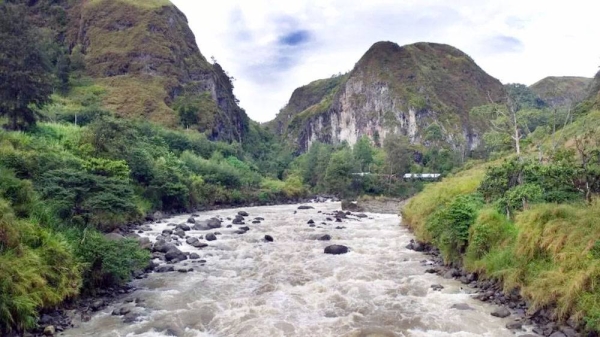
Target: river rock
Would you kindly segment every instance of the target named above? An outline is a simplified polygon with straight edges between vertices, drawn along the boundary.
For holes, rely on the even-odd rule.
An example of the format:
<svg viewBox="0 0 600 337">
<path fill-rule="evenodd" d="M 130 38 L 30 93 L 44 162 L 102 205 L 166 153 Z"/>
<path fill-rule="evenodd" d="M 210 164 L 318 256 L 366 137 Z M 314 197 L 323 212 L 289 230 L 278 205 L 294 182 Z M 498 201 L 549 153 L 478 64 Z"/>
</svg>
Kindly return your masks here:
<svg viewBox="0 0 600 337">
<path fill-rule="evenodd" d="M 185 236 L 185 231 L 181 229 L 176 229 L 174 232 L 174 234 L 178 236 L 180 238 L 184 238 Z"/>
<path fill-rule="evenodd" d="M 139 245 L 141 249 L 151 250 L 153 245 L 152 244 L 152 243 L 148 237 L 141 237 L 137 239 Z"/>
<path fill-rule="evenodd" d="M 502 307 L 495 310 L 491 313 L 492 316 L 497 317 L 504 318 L 509 316 L 510 315 L 510 311 L 506 308 Z"/>
<path fill-rule="evenodd" d="M 240 211 L 239 210 L 238 215 L 245 217 L 250 215 L 245 211 Z"/>
<path fill-rule="evenodd" d="M 214 233 L 210 233 L 206 235 L 205 238 L 208 241 L 212 241 L 217 240 L 217 238 Z"/>
<path fill-rule="evenodd" d="M 100 310 L 105 304 L 104 300 L 103 299 L 100 299 L 93 301 L 90 306 L 90 309 L 95 312 L 96 311 Z"/>
<path fill-rule="evenodd" d="M 168 261 L 176 261 L 174 260 L 181 261 L 187 259 L 187 256 L 180 251 L 180 250 L 176 248 L 171 248 L 165 255 L 165 259 Z"/>
<path fill-rule="evenodd" d="M 176 229 L 180 229 L 184 231 L 189 231 L 191 230 L 190 226 L 186 225 L 188 224 L 183 223 L 181 224 L 180 224 L 175 227 Z"/>
<path fill-rule="evenodd" d="M 451 306 L 452 309 L 463 310 L 475 310 L 467 304 L 465 303 L 459 303 Z"/>
<path fill-rule="evenodd" d="M 177 248 L 176 247 L 174 244 L 166 242 L 164 240 L 160 240 L 153 244 L 152 252 L 166 253 L 167 252 L 173 248 Z"/>
<path fill-rule="evenodd" d="M 315 223 L 314 220 L 310 219 L 307 223 L 308 224 L 314 224 Z"/>
<path fill-rule="evenodd" d="M 254 220 L 259 221 L 264 221 L 265 219 L 261 217 L 257 217 L 255 218 L 254 219 Z"/>
<path fill-rule="evenodd" d="M 523 324 L 521 321 L 517 320 L 514 320 L 506 324 L 506 328 L 511 330 L 515 330 L 520 329 L 522 328 Z"/>
<path fill-rule="evenodd" d="M 170 229 L 166 229 L 162 231 L 162 235 L 165 236 L 171 235 L 174 232 Z"/>
<path fill-rule="evenodd" d="M 172 272 L 174 271 L 174 266 L 170 265 L 161 265 L 163 266 L 158 266 L 155 270 L 155 272 L 159 273 Z"/>
<path fill-rule="evenodd" d="M 189 259 L 195 260 L 200 258 L 200 256 L 196 253 L 192 253 L 189 255 Z"/>
<path fill-rule="evenodd" d="M 196 222 L 196 220 L 192 217 L 188 218 L 187 221 L 188 223 L 195 224 Z"/>
<path fill-rule="evenodd" d="M 303 210 L 314 209 L 314 207 L 305 205 L 302 205 L 297 208 L 299 210 Z"/>
<path fill-rule="evenodd" d="M 236 215 L 232 222 L 234 224 L 244 224 L 244 218 L 242 216 L 238 215 Z"/>
<path fill-rule="evenodd" d="M 355 214 L 356 217 L 361 218 L 368 218 L 368 217 L 367 215 L 363 213 L 358 213 L 360 214 Z"/>
<path fill-rule="evenodd" d="M 253 219 L 252 224 L 259 224 L 262 222 L 258 220 L 254 220 Z"/>
<path fill-rule="evenodd" d="M 313 227 L 317 226 L 313 223 L 309 225 L 309 227 Z"/>
<path fill-rule="evenodd" d="M 269 242 L 273 242 L 274 240 L 272 236 L 270 235 L 265 235 L 264 237 L 265 241 Z"/>
<path fill-rule="evenodd" d="M 330 254 L 337 255 L 344 254 L 349 252 L 349 248 L 345 246 L 341 245 L 330 245 L 325 248 L 324 251 L 325 254 Z"/>
<path fill-rule="evenodd" d="M 238 228 L 240 229 L 238 230 L 248 231 L 251 229 L 247 226 L 243 226 Z"/>
<path fill-rule="evenodd" d="M 236 234 L 241 235 L 246 233 L 246 231 L 242 230 L 237 230 L 232 233 Z"/>
<path fill-rule="evenodd" d="M 317 238 L 317 240 L 323 241 L 327 241 L 331 240 L 331 236 L 328 234 L 324 234 L 326 235 L 323 235 Z"/>
<path fill-rule="evenodd" d="M 434 284 L 430 286 L 434 291 L 439 291 L 445 288 L 442 285 L 438 284 Z"/>
<path fill-rule="evenodd" d="M 105 233 L 105 238 L 110 241 L 116 241 L 123 240 L 124 238 L 122 235 L 114 232 L 106 234 Z"/>
<path fill-rule="evenodd" d="M 548 337 L 567 337 L 563 332 L 557 331 L 553 333 Z"/>
<path fill-rule="evenodd" d="M 56 328 L 52 325 L 51 325 L 44 327 L 43 334 L 46 336 L 54 336 L 56 332 Z"/>
</svg>

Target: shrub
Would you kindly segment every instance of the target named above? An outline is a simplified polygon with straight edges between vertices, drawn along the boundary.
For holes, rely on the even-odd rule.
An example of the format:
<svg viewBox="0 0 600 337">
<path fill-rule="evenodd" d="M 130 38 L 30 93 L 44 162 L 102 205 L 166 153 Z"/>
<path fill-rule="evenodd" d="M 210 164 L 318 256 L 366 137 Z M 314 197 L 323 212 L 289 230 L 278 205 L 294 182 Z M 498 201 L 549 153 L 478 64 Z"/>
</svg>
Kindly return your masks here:
<svg viewBox="0 0 600 337">
<path fill-rule="evenodd" d="M 469 235 L 469 228 L 475 221 L 479 210 L 483 205 L 483 198 L 478 194 L 460 195 L 447 205 L 442 207 L 437 210 L 427 218 L 426 228 L 431 235 L 435 244 L 439 247 L 446 262 L 457 262 L 466 249 Z"/>
<path fill-rule="evenodd" d="M 132 271 L 142 269 L 149 264 L 150 253 L 141 249 L 136 241 L 131 239 L 117 240 L 109 240 L 100 233 L 92 229 L 88 229 L 82 232 L 82 236 L 76 248 L 77 255 L 80 257 L 85 266 L 84 273 L 84 291 L 92 293 L 99 287 L 123 284 L 131 279 Z"/>
</svg>

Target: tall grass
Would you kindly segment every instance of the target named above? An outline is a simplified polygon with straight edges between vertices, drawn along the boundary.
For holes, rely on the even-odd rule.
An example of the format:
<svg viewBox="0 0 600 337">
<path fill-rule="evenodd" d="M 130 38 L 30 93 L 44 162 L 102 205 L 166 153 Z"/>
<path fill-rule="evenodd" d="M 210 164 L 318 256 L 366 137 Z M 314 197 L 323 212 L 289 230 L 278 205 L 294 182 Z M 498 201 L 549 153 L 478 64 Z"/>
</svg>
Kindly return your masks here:
<svg viewBox="0 0 600 337">
<path fill-rule="evenodd" d="M 485 171 L 482 166 L 477 166 L 466 171 L 461 172 L 453 176 L 445 178 L 442 182 L 426 185 L 423 191 L 411 199 L 402 209 L 402 216 L 404 223 L 414 230 L 416 237 L 420 240 L 429 242 L 433 239 L 431 234 L 426 228 L 426 223 L 428 216 L 432 214 L 439 208 L 444 206 L 459 196 L 469 194 L 475 192 L 483 178 Z"/>
</svg>

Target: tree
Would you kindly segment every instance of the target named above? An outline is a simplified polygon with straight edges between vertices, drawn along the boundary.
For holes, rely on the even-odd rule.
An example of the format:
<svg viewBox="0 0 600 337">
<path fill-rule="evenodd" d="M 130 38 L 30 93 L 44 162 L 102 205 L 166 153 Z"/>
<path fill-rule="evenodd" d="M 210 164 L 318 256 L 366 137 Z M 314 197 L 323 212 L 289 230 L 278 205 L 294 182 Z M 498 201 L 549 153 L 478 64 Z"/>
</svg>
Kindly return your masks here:
<svg viewBox="0 0 600 337">
<path fill-rule="evenodd" d="M 359 170 L 362 172 L 369 171 L 369 167 L 373 162 L 373 150 L 370 139 L 366 136 L 362 136 L 353 147 L 353 153 L 354 159 L 358 162 L 359 166 Z"/>
<path fill-rule="evenodd" d="M 405 173 L 409 171 L 413 161 L 413 152 L 412 147 L 407 137 L 400 135 L 394 134 L 386 137 L 383 145 L 386 157 L 389 175 L 393 175 L 397 173 Z"/>
<path fill-rule="evenodd" d="M 352 155 L 349 149 L 345 148 L 332 154 L 326 171 L 325 180 L 325 184 L 328 190 L 329 191 L 343 197 L 348 197 L 351 193 L 350 189 L 351 181 L 351 173 L 354 168 Z"/>
<path fill-rule="evenodd" d="M 14 130 L 23 129 L 35 124 L 37 115 L 32 107 L 39 107 L 48 102 L 52 91 L 52 74 L 50 65 L 45 57 L 39 42 L 37 41 L 31 24 L 24 20 L 25 14 L 22 7 L 8 4 L 0 4 L 0 59 L 0 116 L 8 117 L 10 123 L 4 127 Z"/>
</svg>

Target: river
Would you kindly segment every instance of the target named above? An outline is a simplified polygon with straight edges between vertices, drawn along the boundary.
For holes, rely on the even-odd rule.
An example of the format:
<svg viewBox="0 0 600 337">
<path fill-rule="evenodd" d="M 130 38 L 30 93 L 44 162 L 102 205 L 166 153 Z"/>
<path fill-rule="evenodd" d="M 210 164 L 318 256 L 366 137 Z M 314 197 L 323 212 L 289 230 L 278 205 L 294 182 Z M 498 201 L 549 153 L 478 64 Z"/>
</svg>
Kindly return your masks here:
<svg viewBox="0 0 600 337">
<path fill-rule="evenodd" d="M 400 222 L 399 216 L 368 213 L 369 219 L 347 219 L 340 223 L 326 221 L 326 214 L 340 208 L 339 202 L 309 204 L 315 209 L 296 211 L 298 205 L 252 207 L 204 212 L 199 214 L 199 221 L 215 216 L 232 217 L 240 210 L 248 211 L 250 219 L 261 217 L 266 219 L 259 224 L 248 224 L 251 230 L 242 235 L 232 233 L 237 228 L 223 228 L 232 221 L 225 221 L 222 228 L 214 230 L 222 233 L 207 247 L 198 250 L 184 243 L 180 250 L 198 253 L 205 264 L 186 260 L 187 268 L 195 269 L 187 273 L 152 273 L 145 279 L 134 281 L 134 285 L 140 289 L 93 316 L 91 320 L 64 332 L 60 336 L 104 336 L 108 337 L 159 336 L 199 337 L 204 336 L 349 336 L 361 337 L 418 336 L 515 336 L 504 327 L 510 318 L 501 319 L 489 315 L 496 307 L 472 299 L 470 292 L 460 282 L 425 273 L 425 255 L 404 248 L 413 236 Z M 153 240 L 171 223 L 184 223 L 190 215 L 182 215 L 151 226 L 153 231 L 142 233 Z M 113 309 L 128 305 L 138 317 L 134 322 L 124 323 L 122 317 L 110 315 Z M 343 244 L 352 250 L 345 255 L 326 255 L 323 248 L 332 244 Z M 472 310 L 451 309 L 453 304 L 467 304 Z M 314 240 L 317 235 L 330 234 L 331 241 Z M 431 284 L 440 284 L 445 288 L 439 292 L 431 289 Z M 208 232 L 190 231 L 185 234 L 197 236 Z M 274 238 L 274 242 L 266 242 L 263 238 L 267 234 Z M 313 218 L 317 227 L 311 227 L 306 223 Z"/>
</svg>

